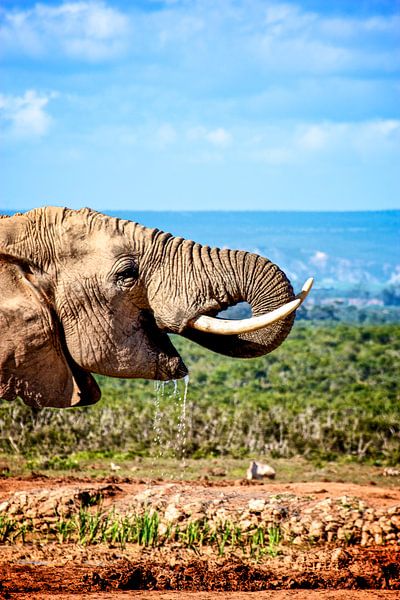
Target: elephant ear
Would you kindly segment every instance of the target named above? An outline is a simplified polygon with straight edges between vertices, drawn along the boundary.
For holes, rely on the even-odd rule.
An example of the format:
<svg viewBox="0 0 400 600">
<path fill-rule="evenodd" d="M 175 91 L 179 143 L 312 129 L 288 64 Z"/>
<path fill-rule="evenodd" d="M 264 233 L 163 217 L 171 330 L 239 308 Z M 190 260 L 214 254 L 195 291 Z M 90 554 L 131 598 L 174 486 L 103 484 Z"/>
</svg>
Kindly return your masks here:
<svg viewBox="0 0 400 600">
<path fill-rule="evenodd" d="M 69 355 L 67 348 L 63 343 L 62 331 L 35 274 L 29 269 L 29 264 L 38 263 L 41 257 L 29 252 L 33 236 L 27 225 L 32 226 L 32 221 L 23 215 L 15 217 L 0 219 L 0 398 L 12 400 L 19 396 L 28 405 L 35 408 L 50 407 L 66 407 L 87 405 L 99 401 L 100 391 L 92 376 L 77 366 Z"/>
<path fill-rule="evenodd" d="M 27 405 L 35 408 L 52 407 L 69 407 L 83 404 L 78 386 L 53 329 L 53 325 L 50 312 L 27 279 L 19 266 L 0 258 L 0 399 L 13 400 L 19 395 Z"/>
</svg>

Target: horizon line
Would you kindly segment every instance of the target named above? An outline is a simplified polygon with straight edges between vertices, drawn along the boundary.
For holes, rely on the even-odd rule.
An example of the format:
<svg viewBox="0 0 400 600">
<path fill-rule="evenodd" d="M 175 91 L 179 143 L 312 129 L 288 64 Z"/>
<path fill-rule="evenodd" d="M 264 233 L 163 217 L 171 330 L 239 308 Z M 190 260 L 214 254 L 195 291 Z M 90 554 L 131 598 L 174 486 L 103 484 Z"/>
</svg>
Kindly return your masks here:
<svg viewBox="0 0 400 600">
<path fill-rule="evenodd" d="M 111 212 L 116 213 L 129 212 L 152 213 L 240 213 L 294 213 L 307 214 L 314 213 L 337 214 L 376 213 L 400 212 L 400 208 L 376 209 L 350 209 L 346 210 L 324 209 L 320 210 L 314 209 L 221 209 L 175 209 L 148 209 L 124 208 L 119 208 L 115 209 L 107 208 L 96 209 L 91 207 L 79 207 L 81 208 L 89 208 L 98 212 Z M 63 208 L 70 208 L 62 205 L 47 204 L 27 209 L 18 208 L 12 209 L 0 208 L 0 213 L 25 213 L 38 208 L 42 208 L 46 206 L 57 206 Z M 78 209 L 69 209 L 72 210 L 80 210 Z"/>
</svg>

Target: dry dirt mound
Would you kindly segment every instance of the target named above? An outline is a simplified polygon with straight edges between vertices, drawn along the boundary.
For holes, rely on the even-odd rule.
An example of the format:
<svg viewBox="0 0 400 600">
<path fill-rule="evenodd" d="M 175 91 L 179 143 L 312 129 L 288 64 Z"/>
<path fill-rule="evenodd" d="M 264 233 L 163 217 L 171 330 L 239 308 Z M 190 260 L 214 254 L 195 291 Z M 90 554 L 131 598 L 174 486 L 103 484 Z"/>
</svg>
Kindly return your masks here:
<svg viewBox="0 0 400 600">
<path fill-rule="evenodd" d="M 400 493 L 376 488 L 372 491 L 361 486 L 352 486 L 346 496 L 344 488 L 325 483 L 315 484 L 307 488 L 271 484 L 252 486 L 231 482 L 213 485 L 182 482 L 156 483 L 120 480 L 98 482 L 67 480 L 8 481 L 0 489 L 0 541 L 1 537 L 1 519 L 21 523 L 30 521 L 41 537 L 12 540 L 0 545 L 0 596 L 29 593 L 38 598 L 47 593 L 120 593 L 131 590 L 241 591 L 320 589 L 400 590 Z M 101 544 L 86 546 L 70 543 L 58 543 L 50 535 L 57 520 L 71 518 L 81 510 L 124 516 L 158 512 L 160 533 L 172 523 L 182 530 L 192 522 L 206 523 L 211 530 L 224 522 L 233 522 L 247 535 L 258 529 L 280 531 L 280 540 L 276 552 L 263 554 L 255 558 L 232 547 L 221 556 L 213 547 L 186 547 L 175 538 L 150 548 L 131 544 L 125 547 Z"/>
<path fill-rule="evenodd" d="M 363 546 L 400 543 L 400 503 L 387 506 L 387 502 L 382 502 L 383 506 L 372 506 L 361 497 L 346 495 L 330 498 L 327 488 L 314 486 L 314 492 L 303 497 L 288 491 L 276 493 L 273 487 L 268 485 L 254 487 L 232 486 L 206 486 L 198 484 L 178 482 L 147 485 L 121 483 L 117 484 L 97 484 L 82 482 L 78 484 L 57 485 L 55 490 L 48 486 L 5 494 L 0 505 L 0 515 L 7 515 L 18 521 L 28 520 L 37 527 L 51 526 L 61 518 L 70 517 L 84 507 L 122 515 L 137 515 L 156 511 L 160 518 L 159 533 L 164 533 L 169 526 L 179 524 L 180 528 L 186 528 L 190 522 L 206 523 L 211 528 L 217 528 L 221 523 L 230 522 L 238 526 L 243 533 L 260 528 L 267 530 L 278 528 L 281 541 L 297 545 L 308 543 L 340 542 L 346 544 L 359 544 Z M 389 495 L 385 491 L 381 498 L 386 501 Z"/>
<path fill-rule="evenodd" d="M 312 589 L 367 589 L 400 590 L 400 553 L 398 549 L 380 548 L 361 549 L 353 548 L 344 551 L 338 549 L 307 553 L 300 553 L 272 559 L 262 564 L 253 564 L 236 559 L 215 559 L 208 557 L 196 557 L 191 553 L 181 553 L 179 559 L 169 552 L 145 554 L 132 560 L 105 560 L 105 556 L 100 554 L 97 559 L 107 563 L 100 566 L 93 565 L 96 553 L 92 553 L 91 564 L 47 564 L 42 560 L 3 562 L 0 578 L 0 591 L 4 594 L 13 593 L 50 591 L 54 593 L 65 592 L 81 592 L 136 590 L 236 591 L 246 591 Z"/>
</svg>

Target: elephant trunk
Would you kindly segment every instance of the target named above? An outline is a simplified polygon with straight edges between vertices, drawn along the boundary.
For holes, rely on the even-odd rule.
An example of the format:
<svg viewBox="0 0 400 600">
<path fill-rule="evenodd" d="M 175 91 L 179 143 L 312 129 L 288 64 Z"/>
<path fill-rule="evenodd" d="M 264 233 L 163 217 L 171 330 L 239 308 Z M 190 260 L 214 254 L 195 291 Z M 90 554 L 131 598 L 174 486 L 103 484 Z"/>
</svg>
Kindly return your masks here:
<svg viewBox="0 0 400 600">
<path fill-rule="evenodd" d="M 159 327 L 184 336 L 216 352 L 234 357 L 249 358 L 264 355 L 278 347 L 290 332 L 294 319 L 294 311 L 300 304 L 303 298 L 295 297 L 292 286 L 283 271 L 268 259 L 243 251 L 222 250 L 199 245 L 187 240 L 163 234 L 157 239 L 162 245 L 162 252 L 158 246 L 156 254 L 164 258 L 153 271 L 149 288 L 149 301 Z M 220 333 L 222 319 L 212 319 L 219 311 L 241 302 L 248 302 L 252 309 L 251 327 L 230 327 L 233 322 L 228 322 L 228 329 Z M 256 320 L 262 323 L 253 326 Z"/>
<path fill-rule="evenodd" d="M 267 259 L 247 252 L 215 249 L 212 253 L 212 268 L 222 277 L 225 284 L 225 297 L 222 301 L 222 307 L 240 302 L 246 302 L 251 306 L 253 317 L 269 314 L 295 299 L 293 289 L 287 277 L 279 267 Z M 279 346 L 290 333 L 296 313 L 292 313 L 271 323 L 267 326 L 255 331 L 223 335 L 201 331 L 191 328 L 185 330 L 182 334 L 190 339 L 210 349 L 229 356 L 244 358 L 250 358 L 267 354 Z M 203 249 L 203 253 L 209 254 L 208 249 Z M 220 280 L 219 289 L 222 289 Z"/>
</svg>

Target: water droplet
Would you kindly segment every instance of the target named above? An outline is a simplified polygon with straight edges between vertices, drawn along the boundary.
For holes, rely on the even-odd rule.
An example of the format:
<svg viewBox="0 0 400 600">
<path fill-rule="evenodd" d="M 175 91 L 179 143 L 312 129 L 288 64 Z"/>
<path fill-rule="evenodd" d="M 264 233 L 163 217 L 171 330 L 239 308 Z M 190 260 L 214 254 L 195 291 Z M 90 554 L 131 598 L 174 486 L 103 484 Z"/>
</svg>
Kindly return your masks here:
<svg viewBox="0 0 400 600">
<path fill-rule="evenodd" d="M 177 443 L 177 457 L 181 463 L 181 478 L 183 478 L 184 471 L 186 468 L 186 456 L 187 434 L 187 397 L 189 381 L 189 375 L 184 376 L 184 389 L 183 394 L 178 396 L 179 408 L 178 426 Z"/>
<path fill-rule="evenodd" d="M 155 393 L 154 400 L 154 408 L 153 429 L 154 435 L 153 439 L 155 446 L 155 456 L 152 462 L 153 471 L 156 466 L 156 460 L 159 460 L 163 458 L 164 447 L 162 441 L 162 430 L 161 425 L 162 413 L 160 403 L 164 396 L 165 385 L 165 381 L 155 381 L 154 384 Z"/>
<path fill-rule="evenodd" d="M 186 464 L 187 428 L 187 399 L 189 380 L 188 374 L 183 380 L 184 386 L 183 393 L 181 393 L 179 380 L 175 380 L 163 382 L 159 381 L 154 381 L 155 398 L 154 396 L 153 439 L 155 447 L 153 454 L 154 458 L 152 462 L 153 472 L 158 467 L 161 460 L 166 457 L 168 450 L 173 450 L 176 460 L 180 462 L 182 480 Z M 166 418 L 164 401 L 172 400 L 174 404 L 173 413 L 178 422 L 176 440 L 172 440 L 165 439 L 165 435 L 166 427 L 162 428 L 162 421 Z M 166 473 L 162 472 L 160 476 L 165 477 Z M 171 382 L 174 386 L 168 386 Z"/>
</svg>

